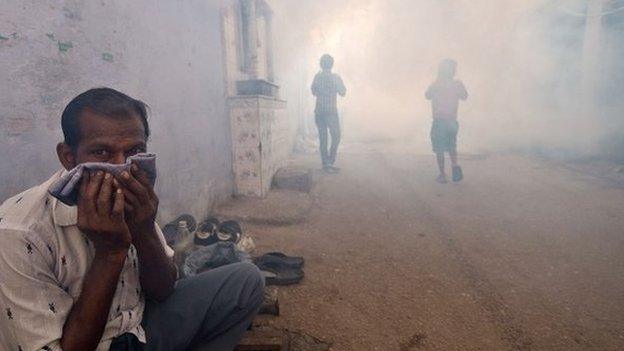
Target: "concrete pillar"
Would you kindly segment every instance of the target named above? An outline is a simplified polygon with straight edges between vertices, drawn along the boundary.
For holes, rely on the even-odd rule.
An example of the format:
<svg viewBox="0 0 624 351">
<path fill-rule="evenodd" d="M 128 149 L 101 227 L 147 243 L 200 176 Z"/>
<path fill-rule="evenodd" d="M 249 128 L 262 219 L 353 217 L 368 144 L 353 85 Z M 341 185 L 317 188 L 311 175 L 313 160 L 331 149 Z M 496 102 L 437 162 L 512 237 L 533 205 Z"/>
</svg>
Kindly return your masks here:
<svg viewBox="0 0 624 351">
<path fill-rule="evenodd" d="M 274 60 L 273 49 L 274 51 L 273 40 L 272 12 L 268 9 L 264 13 L 266 26 L 265 25 L 266 31 L 267 53 L 267 71 L 268 75 L 267 80 L 271 82 L 275 82 Z"/>
<path fill-rule="evenodd" d="M 256 0 L 241 0 L 242 8 L 242 14 L 244 37 L 244 47 L 245 67 L 250 79 L 258 79 L 259 72 L 258 65 L 258 32 Z"/>
</svg>

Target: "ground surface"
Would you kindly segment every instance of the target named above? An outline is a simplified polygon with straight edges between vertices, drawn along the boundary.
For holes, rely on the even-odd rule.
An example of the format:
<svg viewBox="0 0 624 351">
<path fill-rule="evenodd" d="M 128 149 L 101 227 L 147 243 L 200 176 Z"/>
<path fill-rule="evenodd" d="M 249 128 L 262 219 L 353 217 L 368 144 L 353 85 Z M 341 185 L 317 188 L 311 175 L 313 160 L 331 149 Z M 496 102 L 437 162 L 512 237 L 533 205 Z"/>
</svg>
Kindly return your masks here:
<svg viewBox="0 0 624 351">
<path fill-rule="evenodd" d="M 260 252 L 275 249 L 306 257 L 305 279 L 300 285 L 280 289 L 281 317 L 262 321 L 267 324 L 308 333 L 333 344 L 334 350 L 624 350 L 624 190 L 614 183 L 539 160 L 515 156 L 466 157 L 462 161 L 466 180 L 460 184 L 435 184 L 434 161 L 430 155 L 418 155 L 400 151 L 369 150 L 362 152 L 347 149 L 340 160 L 342 174 L 321 176 L 315 191 L 317 201 L 305 222 L 288 226 L 247 224 L 246 228 L 255 236 Z M 297 163 L 317 168 L 315 156 L 298 158 Z"/>
</svg>

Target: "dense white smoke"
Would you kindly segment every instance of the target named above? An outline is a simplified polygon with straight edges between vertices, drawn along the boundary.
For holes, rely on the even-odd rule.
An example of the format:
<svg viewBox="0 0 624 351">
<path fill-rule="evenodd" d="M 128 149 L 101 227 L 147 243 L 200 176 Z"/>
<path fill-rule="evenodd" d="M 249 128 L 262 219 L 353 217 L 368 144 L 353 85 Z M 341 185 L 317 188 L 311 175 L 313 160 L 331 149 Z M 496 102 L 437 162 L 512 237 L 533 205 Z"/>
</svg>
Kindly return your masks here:
<svg viewBox="0 0 624 351">
<path fill-rule="evenodd" d="M 428 130 L 430 122 L 430 107 L 424 97 L 424 91 L 435 76 L 438 63 L 442 58 L 455 58 L 459 63 L 457 77 L 465 83 L 470 96 L 460 107 L 460 147 L 467 152 L 502 150 L 511 148 L 551 152 L 559 150 L 576 154 L 587 154 L 595 151 L 606 132 L 614 128 L 613 116 L 623 112 L 622 104 L 611 109 L 607 118 L 598 117 L 605 112 L 597 108 L 584 85 L 600 83 L 599 70 L 587 68 L 588 52 L 593 53 L 594 66 L 613 59 L 592 50 L 592 45 L 584 45 L 587 29 L 587 18 L 597 18 L 588 7 L 588 1 L 510 0 L 491 1 L 487 0 L 347 0 L 339 2 L 324 0 L 307 1 L 273 0 L 279 80 L 284 88 L 283 94 L 289 101 L 291 112 L 307 122 L 312 131 L 313 99 L 309 92 L 309 83 L 318 69 L 318 58 L 324 53 L 331 53 L 336 59 L 335 71 L 343 76 L 348 90 L 347 98 L 340 101 L 345 140 L 365 141 L 393 139 L 408 144 L 422 152 L 428 152 Z M 589 41 L 601 41 L 605 30 Z M 596 75 L 588 80 L 587 74 Z"/>
</svg>

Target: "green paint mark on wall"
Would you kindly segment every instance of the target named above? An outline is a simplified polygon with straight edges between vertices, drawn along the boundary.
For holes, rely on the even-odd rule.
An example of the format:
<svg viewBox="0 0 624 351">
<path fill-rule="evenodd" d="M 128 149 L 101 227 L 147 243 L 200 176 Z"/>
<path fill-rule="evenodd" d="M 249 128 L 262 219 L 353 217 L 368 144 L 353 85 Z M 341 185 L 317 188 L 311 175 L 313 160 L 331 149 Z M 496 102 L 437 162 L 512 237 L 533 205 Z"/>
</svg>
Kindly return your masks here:
<svg viewBox="0 0 624 351">
<path fill-rule="evenodd" d="M 4 41 L 9 40 L 9 38 L 4 36 L 0 34 L 0 40 Z"/>
<path fill-rule="evenodd" d="M 55 41 L 56 41 L 53 33 L 47 33 L 46 35 L 50 40 Z"/>
<path fill-rule="evenodd" d="M 68 50 L 74 47 L 71 41 L 65 42 L 58 41 L 58 47 L 59 51 L 64 52 L 70 51 Z"/>
<path fill-rule="evenodd" d="M 102 53 L 102 59 L 109 62 L 113 62 L 114 61 L 114 57 L 111 53 L 105 52 L 106 53 Z"/>
</svg>

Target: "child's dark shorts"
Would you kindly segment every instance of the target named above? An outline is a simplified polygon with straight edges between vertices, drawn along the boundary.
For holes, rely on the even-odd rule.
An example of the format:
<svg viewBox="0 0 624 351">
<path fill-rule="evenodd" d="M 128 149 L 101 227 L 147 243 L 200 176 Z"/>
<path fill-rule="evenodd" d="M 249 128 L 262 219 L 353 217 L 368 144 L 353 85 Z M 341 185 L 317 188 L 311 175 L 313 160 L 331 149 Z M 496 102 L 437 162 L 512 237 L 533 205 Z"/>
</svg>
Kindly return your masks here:
<svg viewBox="0 0 624 351">
<path fill-rule="evenodd" d="M 456 147 L 457 135 L 459 127 L 458 123 L 456 119 L 447 119 L 435 118 L 433 121 L 430 135 L 432 144 L 433 151 L 437 153 L 456 151 Z"/>
</svg>

